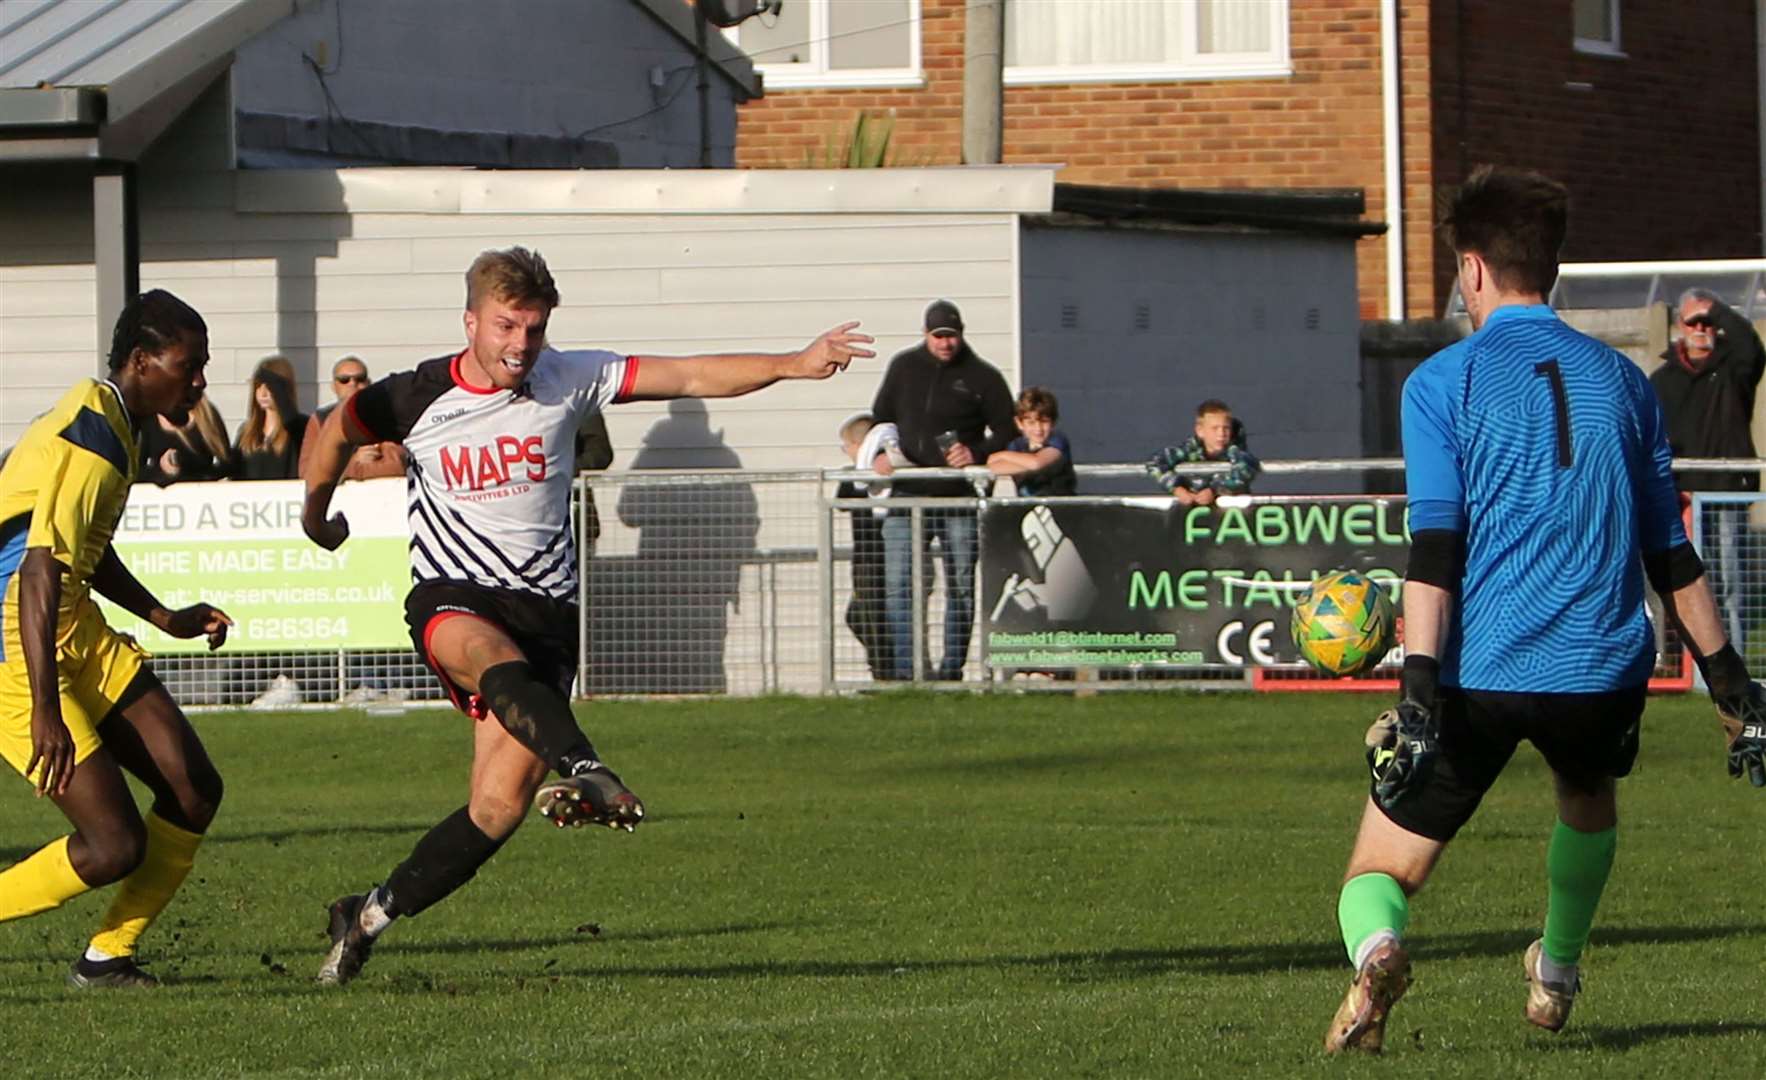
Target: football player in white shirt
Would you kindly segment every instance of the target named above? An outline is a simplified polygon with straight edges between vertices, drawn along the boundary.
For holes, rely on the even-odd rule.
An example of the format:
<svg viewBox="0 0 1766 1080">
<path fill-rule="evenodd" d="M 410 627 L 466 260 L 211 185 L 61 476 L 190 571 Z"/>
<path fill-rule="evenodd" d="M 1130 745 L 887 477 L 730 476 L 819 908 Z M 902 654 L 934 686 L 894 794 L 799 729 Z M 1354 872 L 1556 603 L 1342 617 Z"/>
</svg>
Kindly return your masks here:
<svg viewBox="0 0 1766 1080">
<path fill-rule="evenodd" d="M 414 586 L 405 604 L 412 637 L 457 706 L 477 720 L 468 803 L 420 838 L 410 856 L 368 893 L 342 897 L 329 907 L 331 947 L 318 979 L 338 985 L 357 976 L 377 936 L 398 916 L 416 915 L 465 884 L 519 826 L 530 804 L 559 825 L 599 824 L 631 831 L 643 820 L 643 804 L 598 757 L 572 714 L 567 693 L 577 664 L 576 562 L 569 507 L 575 436 L 581 417 L 616 401 L 739 396 L 786 379 L 826 379 L 855 359 L 875 356 L 855 321 L 833 328 L 794 354 L 737 353 L 674 358 L 625 356 L 600 351 L 560 352 L 545 345 L 548 319 L 560 300 L 552 276 L 538 253 L 517 247 L 481 253 L 467 273 L 466 348 L 456 356 L 437 357 L 358 392 L 326 420 L 310 465 L 302 526 L 316 544 L 334 550 L 348 538 L 348 524 L 341 515 L 328 516 L 330 498 L 355 445 L 392 441 L 406 449 Z"/>
</svg>

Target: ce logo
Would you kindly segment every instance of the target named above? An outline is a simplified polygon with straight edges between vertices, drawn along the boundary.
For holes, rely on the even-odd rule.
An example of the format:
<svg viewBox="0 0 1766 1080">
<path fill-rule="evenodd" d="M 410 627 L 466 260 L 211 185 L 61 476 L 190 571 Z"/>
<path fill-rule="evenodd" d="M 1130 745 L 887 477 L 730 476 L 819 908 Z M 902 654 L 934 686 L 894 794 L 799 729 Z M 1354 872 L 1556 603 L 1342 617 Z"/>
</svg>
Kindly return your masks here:
<svg viewBox="0 0 1766 1080">
<path fill-rule="evenodd" d="M 1272 620 L 1256 623 L 1246 632 L 1244 622 L 1236 620 L 1224 625 L 1217 636 L 1216 644 L 1218 654 L 1225 662 L 1236 665 L 1244 665 L 1245 657 L 1235 650 L 1232 643 L 1242 635 L 1246 637 L 1251 660 L 1260 665 L 1270 665 L 1277 662 L 1270 650 L 1270 638 L 1277 624 Z"/>
</svg>

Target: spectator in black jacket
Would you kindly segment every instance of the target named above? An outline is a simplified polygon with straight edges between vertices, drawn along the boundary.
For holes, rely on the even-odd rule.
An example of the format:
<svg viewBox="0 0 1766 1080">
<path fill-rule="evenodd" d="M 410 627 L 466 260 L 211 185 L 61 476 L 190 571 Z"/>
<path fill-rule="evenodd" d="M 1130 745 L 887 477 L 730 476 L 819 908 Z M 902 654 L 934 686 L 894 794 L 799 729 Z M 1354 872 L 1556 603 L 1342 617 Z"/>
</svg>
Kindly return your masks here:
<svg viewBox="0 0 1766 1080">
<path fill-rule="evenodd" d="M 270 357 L 260 363 L 251 377 L 247 416 L 237 435 L 231 472 L 232 478 L 244 480 L 294 479 L 298 477 L 298 464 L 309 418 L 298 411 L 291 367 L 282 357 Z"/>
<path fill-rule="evenodd" d="M 1664 364 L 1650 377 L 1663 409 L 1671 452 L 1677 457 L 1752 458 L 1757 456 L 1751 430 L 1757 388 L 1766 365 L 1766 351 L 1751 324 L 1708 289 L 1690 289 L 1681 296 L 1677 309 L 1676 340 L 1663 355 Z M 1714 576 L 1713 589 L 1724 617 L 1732 644 L 1742 650 L 1744 619 L 1743 545 L 1746 538 L 1747 506 L 1738 503 L 1706 504 L 1700 524 L 1704 560 Z M 1758 488 L 1759 472 L 1688 472 L 1678 474 L 1681 491 L 1752 491 Z"/>
<path fill-rule="evenodd" d="M 216 480 L 228 476 L 231 468 L 231 448 L 225 430 L 225 423 L 218 410 L 204 394 L 183 425 L 175 424 L 162 413 L 155 422 L 144 423 L 141 435 L 143 459 L 137 482 L 149 482 L 163 487 L 175 482 Z"/>
<path fill-rule="evenodd" d="M 913 465 L 960 468 L 981 463 L 1016 437 L 1013 397 L 1001 373 L 966 345 L 961 311 L 948 300 L 937 300 L 926 309 L 924 341 L 891 359 L 871 410 L 875 422 L 896 424 L 903 454 Z M 977 519 L 972 505 L 925 510 L 923 542 L 938 541 L 947 586 L 942 660 L 934 678 L 961 680 L 974 618 L 974 574 L 978 551 Z M 912 678 L 912 521 L 908 511 L 896 511 L 884 520 L 886 610 L 896 679 Z M 950 496 L 957 500 L 971 492 L 963 480 L 900 481 L 893 489 L 897 497 Z M 888 456 L 879 454 L 870 466 L 881 475 L 894 471 Z"/>
</svg>

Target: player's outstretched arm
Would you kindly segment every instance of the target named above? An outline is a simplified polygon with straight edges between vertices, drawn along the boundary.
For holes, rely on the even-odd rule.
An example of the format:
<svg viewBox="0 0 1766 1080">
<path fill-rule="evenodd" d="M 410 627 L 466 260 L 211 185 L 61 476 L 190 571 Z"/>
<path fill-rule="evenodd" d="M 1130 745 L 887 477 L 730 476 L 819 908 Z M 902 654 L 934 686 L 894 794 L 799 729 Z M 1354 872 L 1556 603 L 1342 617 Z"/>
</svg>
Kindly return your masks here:
<svg viewBox="0 0 1766 1080">
<path fill-rule="evenodd" d="M 637 372 L 628 400 L 663 400 L 687 397 L 700 398 L 734 397 L 750 393 L 784 379 L 825 379 L 846 368 L 853 359 L 874 357 L 875 352 L 864 347 L 875 340 L 868 335 L 856 333 L 857 322 L 847 322 L 824 333 L 799 352 L 779 354 L 714 354 L 684 357 L 637 357 Z"/>
<path fill-rule="evenodd" d="M 184 639 L 205 636 L 211 651 L 221 648 L 234 621 L 222 611 L 204 602 L 174 611 L 166 608 L 131 572 L 112 547 L 107 547 L 92 575 L 91 585 L 101 594 L 170 636 Z"/>
<path fill-rule="evenodd" d="M 332 496 L 356 447 L 375 440 L 352 420 L 347 408 L 334 408 L 317 434 L 318 445 L 314 448 L 306 475 L 306 493 L 302 518 L 303 530 L 318 546 L 335 551 L 349 536 L 348 520 L 341 514 L 327 516 Z"/>
</svg>

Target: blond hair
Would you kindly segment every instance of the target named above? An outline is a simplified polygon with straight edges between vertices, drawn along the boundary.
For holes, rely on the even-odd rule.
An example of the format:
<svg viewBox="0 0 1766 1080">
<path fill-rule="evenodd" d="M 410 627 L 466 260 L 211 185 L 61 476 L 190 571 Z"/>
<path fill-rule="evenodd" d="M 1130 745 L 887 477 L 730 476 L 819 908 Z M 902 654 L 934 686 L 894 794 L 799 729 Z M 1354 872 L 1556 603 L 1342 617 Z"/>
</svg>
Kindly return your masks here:
<svg viewBox="0 0 1766 1080">
<path fill-rule="evenodd" d="M 205 393 L 190 411 L 190 420 L 196 429 L 196 433 L 211 455 L 218 462 L 226 461 L 232 450 L 225 431 L 224 422 L 218 410 L 207 397 Z"/>
<path fill-rule="evenodd" d="M 544 259 L 539 253 L 520 246 L 513 246 L 504 250 L 486 250 L 477 256 L 466 273 L 467 294 L 466 305 L 468 310 L 474 309 L 488 296 L 516 306 L 540 305 L 549 311 L 559 305 L 560 299 L 554 280 Z"/>
<path fill-rule="evenodd" d="M 860 412 L 848 418 L 842 422 L 838 430 L 838 436 L 842 442 L 861 443 L 876 424 L 874 417 L 868 412 Z"/>
</svg>

